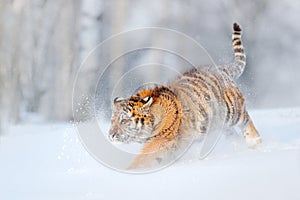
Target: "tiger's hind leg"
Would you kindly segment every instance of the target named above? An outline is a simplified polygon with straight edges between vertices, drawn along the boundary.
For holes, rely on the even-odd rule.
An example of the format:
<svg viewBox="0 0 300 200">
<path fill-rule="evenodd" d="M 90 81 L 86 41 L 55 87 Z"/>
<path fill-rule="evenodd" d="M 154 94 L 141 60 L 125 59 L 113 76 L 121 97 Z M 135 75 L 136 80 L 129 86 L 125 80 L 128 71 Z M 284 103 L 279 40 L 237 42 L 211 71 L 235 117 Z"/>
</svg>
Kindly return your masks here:
<svg viewBox="0 0 300 200">
<path fill-rule="evenodd" d="M 261 138 L 257 130 L 254 125 L 254 124 L 249 115 L 246 110 L 243 117 L 243 121 L 241 125 L 240 126 L 244 135 L 244 137 L 248 146 L 253 147 L 254 147 L 262 142 Z"/>
</svg>

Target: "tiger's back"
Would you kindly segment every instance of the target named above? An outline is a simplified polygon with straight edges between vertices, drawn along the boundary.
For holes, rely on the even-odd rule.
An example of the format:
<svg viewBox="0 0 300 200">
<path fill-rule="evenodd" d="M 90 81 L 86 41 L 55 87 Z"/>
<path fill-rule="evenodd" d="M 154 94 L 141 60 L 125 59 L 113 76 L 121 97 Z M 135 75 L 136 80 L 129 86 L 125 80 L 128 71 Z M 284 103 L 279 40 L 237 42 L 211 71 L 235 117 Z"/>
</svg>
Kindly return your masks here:
<svg viewBox="0 0 300 200">
<path fill-rule="evenodd" d="M 183 124 L 187 124 L 187 127 L 194 129 L 200 134 L 206 133 L 208 128 L 213 121 L 215 121 L 216 117 L 222 115 L 226 125 L 230 127 L 239 124 L 244 120 L 245 110 L 244 98 L 241 92 L 232 79 L 225 74 L 213 67 L 209 69 L 193 69 L 186 72 L 172 83 L 168 86 L 176 95 L 182 107 L 183 113 L 183 117 L 185 121 Z"/>
</svg>

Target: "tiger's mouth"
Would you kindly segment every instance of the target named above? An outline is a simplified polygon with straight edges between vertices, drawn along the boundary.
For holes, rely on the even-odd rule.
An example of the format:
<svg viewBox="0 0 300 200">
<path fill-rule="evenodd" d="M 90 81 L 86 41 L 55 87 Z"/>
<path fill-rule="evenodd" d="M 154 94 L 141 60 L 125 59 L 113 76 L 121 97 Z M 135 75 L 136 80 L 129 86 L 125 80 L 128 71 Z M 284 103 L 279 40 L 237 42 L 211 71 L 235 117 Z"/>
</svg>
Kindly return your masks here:
<svg viewBox="0 0 300 200">
<path fill-rule="evenodd" d="M 111 130 L 110 128 L 109 135 L 109 140 L 114 143 L 128 143 L 130 142 L 129 137 L 129 135 L 123 133 L 125 132 L 123 131 L 119 128 L 112 128 Z"/>
<path fill-rule="evenodd" d="M 138 133 L 129 133 L 119 128 L 115 129 L 110 129 L 109 134 L 109 140 L 114 143 L 117 144 L 127 144 L 133 142 L 140 143 L 144 143 L 150 139 L 150 137 L 145 137 L 145 136 L 142 131 Z"/>
<path fill-rule="evenodd" d="M 111 134 L 109 137 L 110 141 L 116 144 L 119 144 L 130 143 L 129 137 L 123 134 L 124 135 L 119 134 L 115 133 L 117 134 Z"/>
</svg>

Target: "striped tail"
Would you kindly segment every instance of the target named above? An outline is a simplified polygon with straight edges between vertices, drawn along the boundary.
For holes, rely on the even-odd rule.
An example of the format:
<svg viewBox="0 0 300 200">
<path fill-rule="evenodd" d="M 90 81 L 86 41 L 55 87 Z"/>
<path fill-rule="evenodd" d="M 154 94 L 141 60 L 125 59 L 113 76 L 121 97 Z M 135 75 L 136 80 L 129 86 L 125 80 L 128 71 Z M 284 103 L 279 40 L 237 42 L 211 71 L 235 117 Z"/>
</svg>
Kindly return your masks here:
<svg viewBox="0 0 300 200">
<path fill-rule="evenodd" d="M 229 76 L 234 79 L 238 78 L 243 72 L 246 64 L 246 56 L 244 52 L 244 50 L 241 39 L 241 34 L 242 30 L 240 26 L 236 23 L 234 23 L 233 26 L 232 43 L 235 57 L 233 62 L 229 64 L 221 66 L 220 65 L 220 69 L 226 73 Z"/>
</svg>

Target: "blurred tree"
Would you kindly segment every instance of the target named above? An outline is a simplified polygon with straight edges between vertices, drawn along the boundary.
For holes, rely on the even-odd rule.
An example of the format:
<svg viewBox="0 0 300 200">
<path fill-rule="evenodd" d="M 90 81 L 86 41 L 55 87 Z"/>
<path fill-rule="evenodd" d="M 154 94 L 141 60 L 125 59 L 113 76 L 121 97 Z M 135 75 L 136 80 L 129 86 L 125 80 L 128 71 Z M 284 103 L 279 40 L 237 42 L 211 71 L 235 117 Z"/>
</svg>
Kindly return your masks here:
<svg viewBox="0 0 300 200">
<path fill-rule="evenodd" d="M 24 11 L 22 8 L 23 5 L 19 2 L 14 2 L 10 4 L 5 4 L 1 5 L 2 12 L 1 13 L 0 23 L 2 28 L 0 40 L 1 40 L 0 45 L 1 51 L 3 51 L 0 56 L 1 61 L 2 75 L 3 89 L 2 101 L 3 105 L 1 114 L 3 118 L 9 119 L 11 122 L 16 123 L 20 120 L 20 106 L 22 101 L 20 79 L 21 60 L 22 50 L 21 42 L 22 40 L 22 36 L 21 34 L 23 30 L 22 18 L 24 17 Z M 7 31 L 9 30 L 15 30 L 13 31 Z"/>
<path fill-rule="evenodd" d="M 107 14 L 109 19 L 108 24 L 110 35 L 118 34 L 122 31 L 124 31 L 126 23 L 125 19 L 128 19 L 130 7 L 128 7 L 128 0 L 123 0 L 121 1 L 111 1 L 111 2 L 108 6 L 109 12 L 105 13 Z M 115 69 L 112 73 L 115 78 L 114 80 L 119 80 L 122 76 L 124 71 L 124 67 L 126 66 L 124 59 L 124 58 L 121 53 L 122 52 L 124 51 L 124 46 L 126 41 L 120 40 L 117 42 L 113 42 L 109 50 L 110 52 L 110 56 L 112 60 L 117 59 L 116 62 L 115 62 L 111 64 L 116 65 L 112 68 Z"/>
<path fill-rule="evenodd" d="M 174 29 L 187 34 L 202 44 L 213 58 L 217 58 L 219 64 L 231 61 L 232 53 L 230 41 L 231 25 L 234 20 L 240 22 L 244 28 L 244 43 L 246 47 L 248 65 L 240 81 L 249 95 L 253 100 L 253 94 L 257 94 L 255 106 L 259 105 L 263 106 L 270 105 L 275 106 L 290 105 L 292 100 L 294 105 L 299 105 L 300 94 L 298 90 L 299 80 L 296 76 L 300 70 L 298 61 L 294 57 L 300 50 L 299 45 L 294 45 L 299 39 L 299 29 L 296 25 L 300 15 L 297 9 L 298 3 L 292 0 L 286 0 L 283 6 L 275 3 L 271 4 L 269 0 L 240 1 L 242 0 L 214 1 L 196 0 L 176 1 L 116 0 L 109 1 L 99 0 L 69 0 L 61 1 L 39 0 L 3 0 L 0 5 L 0 126 L 9 121 L 16 123 L 29 117 L 28 113 L 35 113 L 49 120 L 68 120 L 72 118 L 72 89 L 77 70 L 81 63 L 88 55 L 90 51 L 104 39 L 128 29 L 143 27 L 160 27 Z M 142 63 L 149 61 L 161 63 L 169 59 L 172 66 L 180 70 L 186 66 L 180 66 L 178 59 L 156 51 L 146 51 L 136 55 L 126 56 L 119 58 L 109 76 L 106 86 L 106 90 L 112 90 L 111 85 L 122 76 L 125 71 Z M 126 47 L 128 41 L 119 41 L 104 50 L 106 54 L 102 57 L 95 56 L 89 59 L 90 66 L 82 72 L 79 94 L 91 93 L 99 77 L 99 72 L 103 71 L 105 66 L 101 65 L 105 59 L 118 58 Z M 151 38 L 144 35 L 139 37 L 139 41 L 155 44 L 170 43 L 176 48 L 198 58 L 202 52 L 194 52 L 180 41 L 166 40 L 158 35 Z M 154 70 L 153 73 L 142 73 L 136 76 L 142 79 L 146 77 L 166 77 Z M 263 84 L 266 79 L 272 80 L 272 84 Z M 290 101 L 283 101 L 285 94 L 290 97 Z M 278 17 L 278 13 L 286 13 L 284 17 Z M 107 108 L 111 102 L 107 102 Z"/>
</svg>

